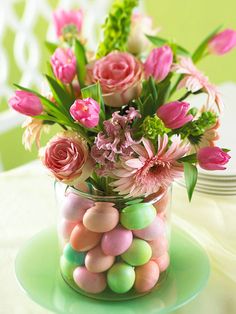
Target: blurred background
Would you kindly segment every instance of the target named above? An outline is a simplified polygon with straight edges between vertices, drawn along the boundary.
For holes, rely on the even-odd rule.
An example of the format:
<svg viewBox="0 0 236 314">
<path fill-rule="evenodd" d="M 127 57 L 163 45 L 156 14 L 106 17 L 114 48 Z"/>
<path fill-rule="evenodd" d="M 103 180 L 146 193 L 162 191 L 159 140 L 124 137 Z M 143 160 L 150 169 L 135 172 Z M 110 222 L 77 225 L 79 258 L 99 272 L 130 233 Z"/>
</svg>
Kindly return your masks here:
<svg viewBox="0 0 236 314">
<path fill-rule="evenodd" d="M 13 83 L 19 83 L 25 86 L 31 86 L 41 89 L 42 85 L 40 73 L 45 71 L 49 55 L 44 44 L 45 38 L 52 41 L 56 40 L 51 19 L 53 10 L 58 6 L 65 8 L 82 7 L 85 12 L 86 20 L 84 29 L 86 30 L 92 48 L 96 47 L 96 37 L 97 25 L 102 23 L 112 1 L 108 0 L 6 0 L 0 0 L 0 171 L 8 170 L 35 159 L 37 155 L 36 149 L 29 153 L 25 151 L 21 143 L 22 130 L 21 125 L 24 119 L 8 109 L 7 100 L 13 92 Z M 192 51 L 202 39 L 218 26 L 222 25 L 226 28 L 236 28 L 235 14 L 236 10 L 236 0 L 200 0 L 196 1 L 180 0 L 163 1 L 159 0 L 141 0 L 141 7 L 153 18 L 155 26 L 161 28 L 160 36 L 176 40 L 181 45 Z M 204 60 L 199 66 L 210 78 L 212 82 L 219 84 L 227 81 L 236 82 L 236 50 L 221 58 L 213 56 Z M 96 29 L 92 34 L 91 29 Z"/>
</svg>

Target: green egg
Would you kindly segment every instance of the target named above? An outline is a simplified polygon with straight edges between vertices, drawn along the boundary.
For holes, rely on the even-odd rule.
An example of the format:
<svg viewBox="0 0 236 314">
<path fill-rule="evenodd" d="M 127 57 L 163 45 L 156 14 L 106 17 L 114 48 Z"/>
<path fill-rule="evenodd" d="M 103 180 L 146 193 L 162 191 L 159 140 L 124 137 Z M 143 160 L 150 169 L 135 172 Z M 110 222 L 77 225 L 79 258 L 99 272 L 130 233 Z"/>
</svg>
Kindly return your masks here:
<svg viewBox="0 0 236 314">
<path fill-rule="evenodd" d="M 86 256 L 85 252 L 78 252 L 73 249 L 70 244 L 71 243 L 67 243 L 65 247 L 64 246 L 63 254 L 64 256 L 69 262 L 77 264 L 77 266 L 81 266 L 84 265 L 85 260 L 85 256 Z"/>
<path fill-rule="evenodd" d="M 132 230 L 144 229 L 146 227 L 152 223 L 156 216 L 156 210 L 154 206 L 150 204 L 146 203 L 141 203 L 137 204 L 133 204 L 126 207 L 122 210 L 120 217 L 121 224 L 126 228 Z"/>
<path fill-rule="evenodd" d="M 61 256 L 60 261 L 60 266 L 61 272 L 66 279 L 72 280 L 73 278 L 73 273 L 76 267 L 78 267 L 79 266 L 74 263 L 69 262 L 64 256 Z"/>
<path fill-rule="evenodd" d="M 133 266 L 138 266 L 146 264 L 150 259 L 152 255 L 152 251 L 151 247 L 146 241 L 139 239 L 134 239 L 131 245 L 127 251 L 121 255 L 122 259 L 129 264 Z"/>
<path fill-rule="evenodd" d="M 117 263 L 110 268 L 107 274 L 107 279 L 108 285 L 112 291 L 113 291 L 120 294 L 128 292 L 133 286 L 135 281 L 135 272 L 133 267 L 124 263 Z"/>
</svg>

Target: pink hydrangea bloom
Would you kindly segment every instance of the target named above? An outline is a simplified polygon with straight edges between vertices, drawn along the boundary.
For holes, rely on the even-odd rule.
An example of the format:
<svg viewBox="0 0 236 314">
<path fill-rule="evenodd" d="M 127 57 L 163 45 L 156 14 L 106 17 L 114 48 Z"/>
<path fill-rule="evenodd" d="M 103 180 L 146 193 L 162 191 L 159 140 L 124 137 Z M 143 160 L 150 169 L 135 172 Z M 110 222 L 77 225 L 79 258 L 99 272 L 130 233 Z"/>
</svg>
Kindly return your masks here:
<svg viewBox="0 0 236 314">
<path fill-rule="evenodd" d="M 236 47 L 236 31 L 231 29 L 227 29 L 217 34 L 209 41 L 208 46 L 210 53 L 218 55 L 223 55 L 227 53 Z"/>
<path fill-rule="evenodd" d="M 99 118 L 100 106 L 94 99 L 90 98 L 87 98 L 83 99 L 78 99 L 74 102 L 70 108 L 70 113 L 74 120 L 77 121 L 83 125 L 88 128 L 92 128 L 98 125 L 99 121 Z"/>
<path fill-rule="evenodd" d="M 166 133 L 164 136 L 158 138 L 158 150 L 156 153 L 152 142 L 144 138 L 142 139 L 142 143 L 138 144 L 132 145 L 133 154 L 127 157 L 121 158 L 121 161 L 112 172 L 116 180 L 111 183 L 115 191 L 122 195 L 128 194 L 126 195 L 133 197 L 137 197 L 143 195 L 147 196 L 156 192 L 162 188 L 167 188 L 172 183 L 174 179 L 182 175 L 183 167 L 177 160 L 185 155 L 189 150 L 190 146 L 181 141 L 180 137 L 176 136 L 172 137 L 172 144 L 168 148 L 168 137 Z"/>
<path fill-rule="evenodd" d="M 74 10 L 66 11 L 62 9 L 57 9 L 53 14 L 53 18 L 56 31 L 58 37 L 62 35 L 63 31 L 63 30 L 66 26 L 71 25 L 75 26 L 79 34 L 80 32 L 82 27 L 83 19 L 83 14 L 82 10 Z"/>
<path fill-rule="evenodd" d="M 51 58 L 51 63 L 54 74 L 56 77 L 58 79 L 65 84 L 68 84 L 72 82 L 76 74 L 76 59 L 73 52 L 70 48 L 57 48 Z"/>
<path fill-rule="evenodd" d="M 103 175 L 108 174 L 112 168 L 113 169 L 118 158 L 118 156 L 129 156 L 133 151 L 131 145 L 138 143 L 132 139 L 131 124 L 135 118 L 140 118 L 140 114 L 132 106 L 126 111 L 126 115 L 120 115 L 119 112 L 114 112 L 111 119 L 104 121 L 104 132 L 99 132 L 95 140 L 95 144 L 91 147 L 91 154 L 94 160 L 102 166 L 98 172 Z"/>
<path fill-rule="evenodd" d="M 178 63 L 173 65 L 172 67 L 172 71 L 184 75 L 183 79 L 180 82 L 178 87 L 179 89 L 184 87 L 189 91 L 193 93 L 194 93 L 202 89 L 204 92 L 208 94 L 207 105 L 214 103 L 217 105 L 220 111 L 223 105 L 223 104 L 220 93 L 217 90 L 216 86 L 211 83 L 210 82 L 208 78 L 199 70 L 195 66 L 190 58 L 181 56 L 178 61 L 180 61 Z"/>
<path fill-rule="evenodd" d="M 206 170 L 225 170 L 226 168 L 225 166 L 228 162 L 230 158 L 231 158 L 229 154 L 228 154 L 218 147 L 202 147 L 197 153 L 197 157 L 200 167 Z"/>
</svg>

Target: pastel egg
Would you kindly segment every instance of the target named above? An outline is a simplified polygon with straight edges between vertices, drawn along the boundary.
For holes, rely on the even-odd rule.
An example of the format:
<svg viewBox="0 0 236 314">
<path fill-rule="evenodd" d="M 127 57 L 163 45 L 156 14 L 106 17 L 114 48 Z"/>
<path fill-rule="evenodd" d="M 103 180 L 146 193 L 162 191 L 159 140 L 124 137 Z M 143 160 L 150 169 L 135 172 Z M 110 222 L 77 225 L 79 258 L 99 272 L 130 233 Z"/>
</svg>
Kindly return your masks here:
<svg viewBox="0 0 236 314">
<path fill-rule="evenodd" d="M 74 279 L 73 278 L 73 273 L 76 268 L 79 265 L 76 265 L 76 264 L 69 261 L 63 256 L 61 256 L 60 261 L 60 268 L 61 272 L 63 275 L 65 277 L 70 280 Z"/>
<path fill-rule="evenodd" d="M 159 268 L 156 262 L 155 262 L 151 260 L 147 263 L 145 265 L 139 266 L 135 268 L 135 275 L 136 277 L 134 286 L 136 291 L 140 293 L 148 292 L 150 290 L 155 286 L 158 281 L 159 277 Z"/>
<path fill-rule="evenodd" d="M 108 255 L 115 256 L 121 255 L 123 253 L 129 248 L 131 244 L 133 239 L 133 235 L 131 231 L 126 229 L 119 225 L 117 227 L 110 231 L 104 234 L 102 238 L 101 245 L 103 252 Z"/>
<path fill-rule="evenodd" d="M 101 232 L 99 233 L 107 232 L 113 229 L 118 224 L 119 220 L 119 213 L 117 209 L 113 207 L 114 205 L 113 203 L 105 202 L 96 202 L 95 205 L 87 210 L 83 218 L 83 223 L 86 228 L 94 232 Z"/>
<path fill-rule="evenodd" d="M 82 223 L 80 223 L 76 225 L 71 234 L 70 241 L 70 243 L 73 249 L 80 252 L 83 251 L 87 251 L 91 249 L 96 246 L 100 242 L 102 235 L 103 234 L 93 232 L 85 228 Z"/>
<path fill-rule="evenodd" d="M 109 270 L 107 274 L 107 282 L 110 289 L 116 293 L 122 294 L 127 292 L 133 287 L 135 279 L 135 273 L 134 268 L 124 263 L 117 263 L 111 267 Z"/>
<path fill-rule="evenodd" d="M 120 219 L 123 226 L 128 229 L 135 230 L 142 229 L 146 227 L 152 223 L 156 216 L 156 211 L 154 206 L 150 204 L 146 203 L 141 203 L 137 204 L 129 205 L 122 210 Z"/>
<path fill-rule="evenodd" d="M 165 253 L 161 256 L 155 259 L 155 260 L 159 267 L 160 272 L 164 272 L 168 267 L 170 263 L 170 258 L 168 253 L 167 252 Z"/>
<path fill-rule="evenodd" d="M 75 282 L 78 286 L 78 287 L 84 291 L 89 293 L 96 294 L 102 292 L 106 287 L 106 278 L 104 273 L 94 273 L 90 272 L 85 268 L 87 267 L 82 267 L 80 266 L 75 269 L 73 273 L 73 277 Z"/>
<path fill-rule="evenodd" d="M 168 248 L 168 242 L 166 237 L 159 237 L 159 238 L 153 241 L 150 241 L 149 244 L 151 246 L 152 252 L 152 258 L 156 259 L 157 258 L 161 256 L 166 252 L 167 252 Z"/>
<path fill-rule="evenodd" d="M 87 199 L 75 194 L 76 193 L 69 193 L 64 200 L 63 204 L 61 209 L 63 217 L 71 221 L 78 221 L 76 222 L 82 221 L 84 215 L 87 209 L 93 206 L 93 202 L 91 200 Z"/>
<path fill-rule="evenodd" d="M 76 251 L 71 247 L 70 243 L 67 243 L 65 247 L 64 246 L 63 254 L 66 259 L 70 262 L 82 266 L 80 265 L 84 265 L 85 259 L 85 254 L 84 252 L 80 252 Z"/>
<path fill-rule="evenodd" d="M 58 226 L 58 232 L 60 236 L 62 236 L 63 239 L 68 240 L 70 237 L 72 231 L 77 224 L 77 222 L 66 220 L 68 219 L 61 219 Z"/>
<path fill-rule="evenodd" d="M 107 255 L 106 256 L 99 245 L 88 252 L 85 259 L 85 265 L 87 269 L 91 272 L 99 273 L 107 270 L 114 264 L 115 258 L 114 256 Z"/>
<path fill-rule="evenodd" d="M 166 231 L 165 227 L 165 223 L 163 221 L 160 217 L 156 216 L 152 223 L 145 228 L 143 229 L 137 230 L 133 230 L 134 235 L 142 239 L 149 241 L 156 239 L 161 236 L 165 235 Z"/>
<path fill-rule="evenodd" d="M 150 246 L 146 241 L 139 239 L 134 239 L 131 245 L 127 251 L 121 255 L 122 259 L 129 264 L 133 266 L 137 266 L 142 265 L 148 262 L 150 259 L 152 255 L 152 251 Z"/>
</svg>

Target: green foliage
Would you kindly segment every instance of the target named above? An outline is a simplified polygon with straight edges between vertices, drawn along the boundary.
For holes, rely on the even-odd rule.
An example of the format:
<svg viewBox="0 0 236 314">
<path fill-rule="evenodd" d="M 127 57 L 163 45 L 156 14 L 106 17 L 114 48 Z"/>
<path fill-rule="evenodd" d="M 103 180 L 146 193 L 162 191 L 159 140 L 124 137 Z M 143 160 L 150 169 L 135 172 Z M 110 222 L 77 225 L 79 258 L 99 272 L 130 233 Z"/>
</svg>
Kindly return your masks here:
<svg viewBox="0 0 236 314">
<path fill-rule="evenodd" d="M 53 54 L 56 49 L 57 49 L 58 45 L 55 43 L 50 42 L 46 41 L 45 44 L 47 48 L 51 55 L 52 54 Z"/>
<path fill-rule="evenodd" d="M 124 51 L 126 50 L 126 45 L 130 30 L 131 16 L 133 8 L 138 5 L 138 0 L 115 0 L 112 6 L 108 16 L 103 26 L 104 32 L 104 37 L 102 42 L 100 42 L 97 53 L 97 58 L 100 58 L 115 50 Z"/>
<path fill-rule="evenodd" d="M 197 157 L 196 153 L 194 154 L 188 155 L 179 159 L 178 158 L 178 162 L 182 162 L 195 163 L 197 162 Z"/>
<path fill-rule="evenodd" d="M 198 172 L 196 166 L 188 162 L 184 162 L 184 170 L 185 182 L 187 190 L 189 201 L 191 201 L 193 193 L 195 187 L 197 182 Z"/>
<path fill-rule="evenodd" d="M 74 42 L 74 51 L 76 59 L 77 77 L 81 88 L 83 88 L 86 75 L 86 68 L 87 60 L 85 51 L 84 47 L 78 39 L 75 39 Z"/>
<path fill-rule="evenodd" d="M 157 140 L 158 135 L 163 135 L 169 130 L 167 129 L 166 129 L 164 124 L 161 119 L 159 119 L 156 115 L 152 116 L 153 117 L 147 116 L 144 120 L 142 126 L 142 132 L 144 137 L 152 140 L 155 141 Z"/>
</svg>

